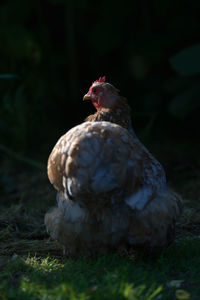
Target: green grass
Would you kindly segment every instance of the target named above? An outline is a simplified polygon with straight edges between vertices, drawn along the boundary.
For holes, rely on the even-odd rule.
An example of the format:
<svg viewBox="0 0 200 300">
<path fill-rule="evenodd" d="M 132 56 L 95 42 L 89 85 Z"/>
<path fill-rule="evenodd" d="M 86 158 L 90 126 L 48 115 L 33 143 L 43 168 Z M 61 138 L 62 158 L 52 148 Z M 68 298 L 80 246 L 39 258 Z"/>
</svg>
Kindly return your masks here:
<svg viewBox="0 0 200 300">
<path fill-rule="evenodd" d="M 43 300 L 82 299 L 128 299 L 132 300 L 141 299 L 177 299 L 175 295 L 177 290 L 181 289 L 190 293 L 190 299 L 199 299 L 200 291 L 200 239 L 195 239 L 191 240 L 187 239 L 186 240 L 177 242 L 161 253 L 147 256 L 140 253 L 133 253 L 130 255 L 120 256 L 116 254 L 110 254 L 91 259 L 80 258 L 76 260 L 68 258 L 54 258 L 50 256 L 43 258 L 29 255 L 25 258 L 15 255 L 10 258 L 0 256 L 0 299 L 5 300 L 10 299 L 29 300 L 34 300 L 39 299 Z"/>
</svg>

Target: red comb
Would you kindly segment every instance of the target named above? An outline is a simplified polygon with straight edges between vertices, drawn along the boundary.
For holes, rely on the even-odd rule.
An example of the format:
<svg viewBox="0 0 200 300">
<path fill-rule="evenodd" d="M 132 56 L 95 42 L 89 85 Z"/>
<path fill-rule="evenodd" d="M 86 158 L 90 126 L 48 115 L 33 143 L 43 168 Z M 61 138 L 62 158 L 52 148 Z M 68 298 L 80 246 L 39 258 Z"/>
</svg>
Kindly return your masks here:
<svg viewBox="0 0 200 300">
<path fill-rule="evenodd" d="M 99 79 L 94 82 L 105 82 L 106 81 L 106 77 L 104 75 L 103 77 L 99 77 Z"/>
</svg>

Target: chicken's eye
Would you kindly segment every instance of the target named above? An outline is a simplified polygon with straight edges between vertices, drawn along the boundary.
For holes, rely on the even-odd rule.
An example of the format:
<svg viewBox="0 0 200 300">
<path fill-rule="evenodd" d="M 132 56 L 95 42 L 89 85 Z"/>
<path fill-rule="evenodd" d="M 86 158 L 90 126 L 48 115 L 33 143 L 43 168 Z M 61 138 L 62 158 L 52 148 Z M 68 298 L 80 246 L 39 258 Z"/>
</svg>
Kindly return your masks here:
<svg viewBox="0 0 200 300">
<path fill-rule="evenodd" d="M 93 92 L 95 95 L 97 91 L 96 88 L 93 88 L 92 92 Z"/>
</svg>

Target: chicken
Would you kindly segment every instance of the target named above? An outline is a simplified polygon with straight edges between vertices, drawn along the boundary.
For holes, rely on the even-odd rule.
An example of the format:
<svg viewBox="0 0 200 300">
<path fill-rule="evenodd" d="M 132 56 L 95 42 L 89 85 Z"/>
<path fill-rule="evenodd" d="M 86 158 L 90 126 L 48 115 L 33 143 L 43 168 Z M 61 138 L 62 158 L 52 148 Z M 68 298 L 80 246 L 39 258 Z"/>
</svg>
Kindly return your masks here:
<svg viewBox="0 0 200 300">
<path fill-rule="evenodd" d="M 140 246 L 150 249 L 167 246 L 173 241 L 175 223 L 181 211 L 182 205 L 182 198 L 167 187 L 164 170 L 160 164 L 139 141 L 131 127 L 129 107 L 125 100 L 119 96 L 117 89 L 105 82 L 104 77 L 94 83 L 84 99 L 90 98 L 97 109 L 97 113 L 88 117 L 85 122 L 73 128 L 60 138 L 50 154 L 48 162 L 48 178 L 58 192 L 57 197 L 58 207 L 52 209 L 45 214 L 45 224 L 51 237 L 59 241 L 71 256 L 79 255 L 90 255 L 109 250 L 130 246 L 136 247 Z M 120 118 L 119 106 L 122 114 Z"/>
<path fill-rule="evenodd" d="M 130 108 L 127 102 L 126 98 L 119 95 L 119 90 L 109 83 L 105 82 L 105 76 L 95 81 L 89 89 L 88 93 L 83 97 L 83 100 L 91 100 L 93 105 L 98 111 L 93 115 L 91 115 L 86 118 L 86 121 L 96 122 L 97 121 L 108 121 L 119 125 L 127 129 L 134 138 L 135 134 L 132 127 L 131 120 L 130 112 Z"/>
<path fill-rule="evenodd" d="M 91 100 L 97 111 L 94 115 L 91 115 L 86 118 L 86 121 L 96 122 L 101 121 L 108 121 L 119 125 L 127 129 L 132 136 L 134 140 L 142 150 L 145 153 L 142 161 L 143 167 L 143 180 L 144 184 L 151 185 L 153 190 L 155 190 L 161 187 L 166 184 L 166 177 L 165 172 L 162 166 L 151 154 L 146 148 L 139 140 L 136 135 L 132 127 L 131 116 L 131 111 L 126 99 L 119 95 L 119 90 L 109 83 L 105 82 L 105 76 L 95 81 L 89 89 L 88 93 L 83 97 L 83 100 Z"/>
</svg>

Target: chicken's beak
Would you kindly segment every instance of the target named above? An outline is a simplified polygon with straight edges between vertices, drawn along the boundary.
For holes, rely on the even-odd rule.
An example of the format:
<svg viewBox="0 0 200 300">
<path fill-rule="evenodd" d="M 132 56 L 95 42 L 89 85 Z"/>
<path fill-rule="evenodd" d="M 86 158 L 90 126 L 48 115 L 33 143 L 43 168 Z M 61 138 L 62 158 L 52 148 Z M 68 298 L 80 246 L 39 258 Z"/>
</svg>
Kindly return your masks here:
<svg viewBox="0 0 200 300">
<path fill-rule="evenodd" d="M 88 93 L 84 95 L 83 99 L 84 101 L 87 100 L 91 100 L 91 98 L 90 93 L 89 95 Z"/>
</svg>

